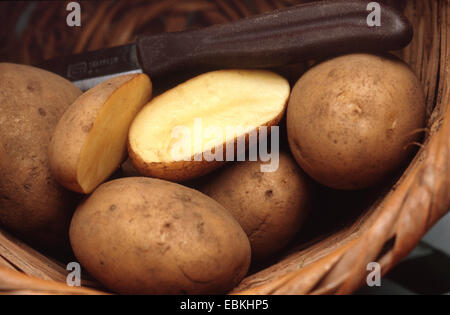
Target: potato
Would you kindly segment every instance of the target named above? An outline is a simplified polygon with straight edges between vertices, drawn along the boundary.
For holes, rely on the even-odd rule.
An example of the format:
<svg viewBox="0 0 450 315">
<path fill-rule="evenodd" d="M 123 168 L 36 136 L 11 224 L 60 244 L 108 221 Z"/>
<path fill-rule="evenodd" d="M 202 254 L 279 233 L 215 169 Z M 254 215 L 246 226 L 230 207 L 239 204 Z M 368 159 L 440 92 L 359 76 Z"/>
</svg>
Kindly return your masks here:
<svg viewBox="0 0 450 315">
<path fill-rule="evenodd" d="M 310 181 L 300 169 L 293 158 L 288 153 L 280 152 L 278 169 L 273 172 L 261 172 L 261 166 L 264 162 L 243 162 L 235 164 L 222 170 L 215 174 L 203 184 L 200 190 L 224 206 L 240 224 L 249 238 L 251 245 L 253 262 L 261 262 L 274 254 L 285 246 L 301 228 L 310 209 L 312 189 Z"/>
<path fill-rule="evenodd" d="M 0 152 L 0 220 L 1 225 L 41 248 L 58 247 L 68 243 L 67 233 L 71 215 L 75 207 L 73 203 L 73 196 L 59 185 L 53 178 L 51 174 L 48 159 L 48 147 L 51 136 L 58 121 L 71 103 L 80 95 L 81 91 L 68 81 L 52 73 L 33 67 L 22 65 L 6 63 L 0 63 L 0 135 L 1 139 Z"/>
<path fill-rule="evenodd" d="M 286 79 L 272 72 L 256 70 L 225 70 L 207 73 L 192 79 L 153 99 L 138 115 L 130 128 L 129 139 L 129 155 L 136 169 L 143 175 L 176 181 L 189 180 L 205 174 L 222 165 L 227 148 L 234 146 L 237 137 L 243 137 L 263 126 L 276 125 L 283 116 L 290 91 L 290 86 Z"/>
<path fill-rule="evenodd" d="M 177 184 L 161 180 L 141 177 L 129 177 L 108 182 L 102 185 L 76 210 L 70 229 L 70 238 L 75 255 L 88 272 L 112 291 L 127 294 L 215 294 L 224 293 L 236 286 L 247 272 L 250 261 L 250 244 L 242 228 L 224 208 L 213 200 L 199 192 Z"/>
<path fill-rule="evenodd" d="M 124 160 L 127 154 L 127 141 L 130 124 L 140 110 L 150 99 L 152 90 L 152 85 L 147 75 L 143 74 L 132 74 L 115 77 L 98 85 L 86 92 L 73 103 L 60 120 L 53 135 L 49 152 L 51 169 L 56 179 L 64 186 L 73 191 L 86 194 L 90 193 L 103 182 L 108 179 Z"/>
<path fill-rule="evenodd" d="M 387 55 L 352 54 L 339 57 L 326 61 L 314 67 L 299 79 L 294 88 L 288 105 L 287 116 L 287 129 L 290 148 L 299 165 L 313 178 L 324 185 L 337 189 L 360 189 L 375 185 L 384 180 L 410 157 L 413 147 L 409 144 L 420 139 L 420 134 L 425 122 L 425 98 L 419 81 L 404 62 L 393 56 Z"/>
</svg>

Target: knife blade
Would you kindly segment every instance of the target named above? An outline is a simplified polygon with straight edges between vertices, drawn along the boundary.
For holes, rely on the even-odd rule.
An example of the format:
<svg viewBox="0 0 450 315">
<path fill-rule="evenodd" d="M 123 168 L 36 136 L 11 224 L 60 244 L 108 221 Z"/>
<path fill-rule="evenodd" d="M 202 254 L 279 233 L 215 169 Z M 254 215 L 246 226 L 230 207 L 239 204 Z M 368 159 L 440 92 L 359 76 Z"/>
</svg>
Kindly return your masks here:
<svg viewBox="0 0 450 315">
<path fill-rule="evenodd" d="M 67 78 L 81 89 L 86 90 L 107 79 L 121 74 L 145 72 L 153 79 L 179 72 L 233 68 L 269 68 L 298 63 L 309 59 L 354 52 L 377 52 L 401 49 L 411 41 L 413 33 L 412 27 L 407 18 L 393 8 L 380 3 L 381 26 L 369 26 L 367 19 L 371 12 L 366 8 L 370 1 L 352 0 L 339 0 L 308 3 L 274 11 L 225 24 L 216 25 L 198 30 L 137 36 L 136 43 L 73 55 L 56 58 L 45 62 L 39 66 Z"/>
<path fill-rule="evenodd" d="M 70 80 L 83 91 L 87 90 L 103 81 L 118 75 L 133 73 L 141 73 L 142 71 L 137 60 L 135 43 L 126 45 L 114 47 L 67 56 L 64 56 L 46 61 L 39 66 L 45 69 L 58 74 Z"/>
</svg>

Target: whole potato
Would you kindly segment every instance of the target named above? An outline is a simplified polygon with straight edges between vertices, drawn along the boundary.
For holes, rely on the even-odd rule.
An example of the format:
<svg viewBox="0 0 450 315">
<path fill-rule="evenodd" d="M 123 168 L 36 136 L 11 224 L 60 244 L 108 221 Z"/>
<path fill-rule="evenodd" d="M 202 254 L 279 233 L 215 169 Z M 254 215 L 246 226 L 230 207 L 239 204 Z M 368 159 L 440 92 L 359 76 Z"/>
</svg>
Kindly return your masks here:
<svg viewBox="0 0 450 315">
<path fill-rule="evenodd" d="M 0 154 L 0 223 L 8 229 L 40 247 L 58 247 L 68 243 L 68 230 L 70 219 L 74 209 L 73 196 L 60 186 L 53 178 L 51 174 L 48 159 L 48 147 L 52 133 L 58 121 L 70 104 L 81 94 L 80 90 L 68 81 L 52 73 L 29 66 L 5 63 L 0 63 L 0 135 L 1 139 Z"/>
<path fill-rule="evenodd" d="M 352 54 L 339 57 L 326 61 L 314 67 L 301 77 L 293 89 L 287 112 L 287 129 L 290 148 L 299 165 L 313 178 L 324 185 L 337 189 L 361 189 L 380 183 L 410 157 L 413 147 L 408 145 L 420 139 L 420 131 L 425 122 L 425 99 L 419 80 L 404 62 L 393 56 L 387 55 Z"/>
<path fill-rule="evenodd" d="M 137 177 L 130 177 L 111 181 L 101 185 L 75 212 L 70 229 L 70 239 L 75 254 L 81 263 L 91 274 L 108 288 L 118 293 L 131 294 L 213 294 L 224 293 L 236 286 L 246 274 L 250 263 L 250 247 L 248 239 L 240 226 L 226 210 L 215 201 L 199 192 L 177 184 L 156 179 Z"/>
<path fill-rule="evenodd" d="M 201 187 L 201 191 L 217 201 L 227 209 L 241 225 L 249 238 L 252 251 L 252 261 L 260 262 L 272 255 L 287 245 L 287 244 L 300 229 L 304 222 L 310 207 L 312 190 L 310 181 L 297 165 L 295 161 L 288 153 L 280 152 L 278 169 L 273 172 L 261 172 L 261 166 L 265 162 L 243 162 L 235 164 L 218 172 Z"/>
</svg>

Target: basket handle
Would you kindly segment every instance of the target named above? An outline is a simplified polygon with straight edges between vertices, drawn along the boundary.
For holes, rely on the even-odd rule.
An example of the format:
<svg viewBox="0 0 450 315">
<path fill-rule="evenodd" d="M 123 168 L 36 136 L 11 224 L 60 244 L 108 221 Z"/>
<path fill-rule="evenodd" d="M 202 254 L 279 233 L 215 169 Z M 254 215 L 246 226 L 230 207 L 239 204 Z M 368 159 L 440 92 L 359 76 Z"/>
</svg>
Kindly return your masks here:
<svg viewBox="0 0 450 315">
<path fill-rule="evenodd" d="M 377 52 L 401 49 L 412 40 L 413 30 L 407 18 L 391 7 L 380 4 L 380 26 L 368 26 L 368 17 L 373 11 L 367 9 L 370 1 L 352 0 L 343 0 L 339 1 L 325 1 L 300 5 L 278 10 L 226 24 L 216 25 L 200 30 L 137 36 L 137 52 L 140 65 L 144 71 L 153 77 L 178 71 L 225 68 L 267 68 L 302 62 L 308 59 L 353 52 Z"/>
</svg>

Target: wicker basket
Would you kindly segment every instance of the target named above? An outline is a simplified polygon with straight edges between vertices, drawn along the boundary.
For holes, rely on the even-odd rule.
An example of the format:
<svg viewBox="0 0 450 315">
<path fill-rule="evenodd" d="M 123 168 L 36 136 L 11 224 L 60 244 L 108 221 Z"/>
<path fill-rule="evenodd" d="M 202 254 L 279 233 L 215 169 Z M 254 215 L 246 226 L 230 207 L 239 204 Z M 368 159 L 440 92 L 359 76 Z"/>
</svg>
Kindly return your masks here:
<svg viewBox="0 0 450 315">
<path fill-rule="evenodd" d="M 345 294 L 354 292 L 364 283 L 367 276 L 366 265 L 374 260 L 381 264 L 383 275 L 387 272 L 413 249 L 428 229 L 448 211 L 450 206 L 450 89 L 449 82 L 450 56 L 450 3 L 446 0 L 407 0 L 400 5 L 414 26 L 415 32 L 413 42 L 398 54 L 411 66 L 421 80 L 425 91 L 428 114 L 428 123 L 423 144 L 418 144 L 418 153 L 407 169 L 383 192 L 342 193 L 341 198 L 362 200 L 354 210 L 340 209 L 347 211 L 344 220 L 331 215 L 331 222 L 318 233 L 298 238 L 287 251 L 268 265 L 255 270 L 230 293 L 248 294 Z M 0 16 L 7 27 L 0 30 L 0 60 L 28 63 L 36 63 L 41 59 L 69 53 L 123 44 L 132 41 L 135 34 L 146 31 L 156 32 L 181 30 L 234 20 L 247 16 L 303 2 L 294 0 L 213 0 L 186 0 L 142 1 L 121 1 L 81 2 L 83 10 L 82 20 L 87 22 L 81 29 L 65 27 L 65 3 L 48 1 L 36 4 L 12 2 L 0 4 Z M 0 229 L 0 291 L 13 294 L 97 294 L 105 291 L 93 280 L 84 279 L 81 287 L 68 287 L 65 283 L 67 272 L 64 265 L 39 253 Z M 11 29 L 19 20 L 28 24 Z"/>
</svg>

